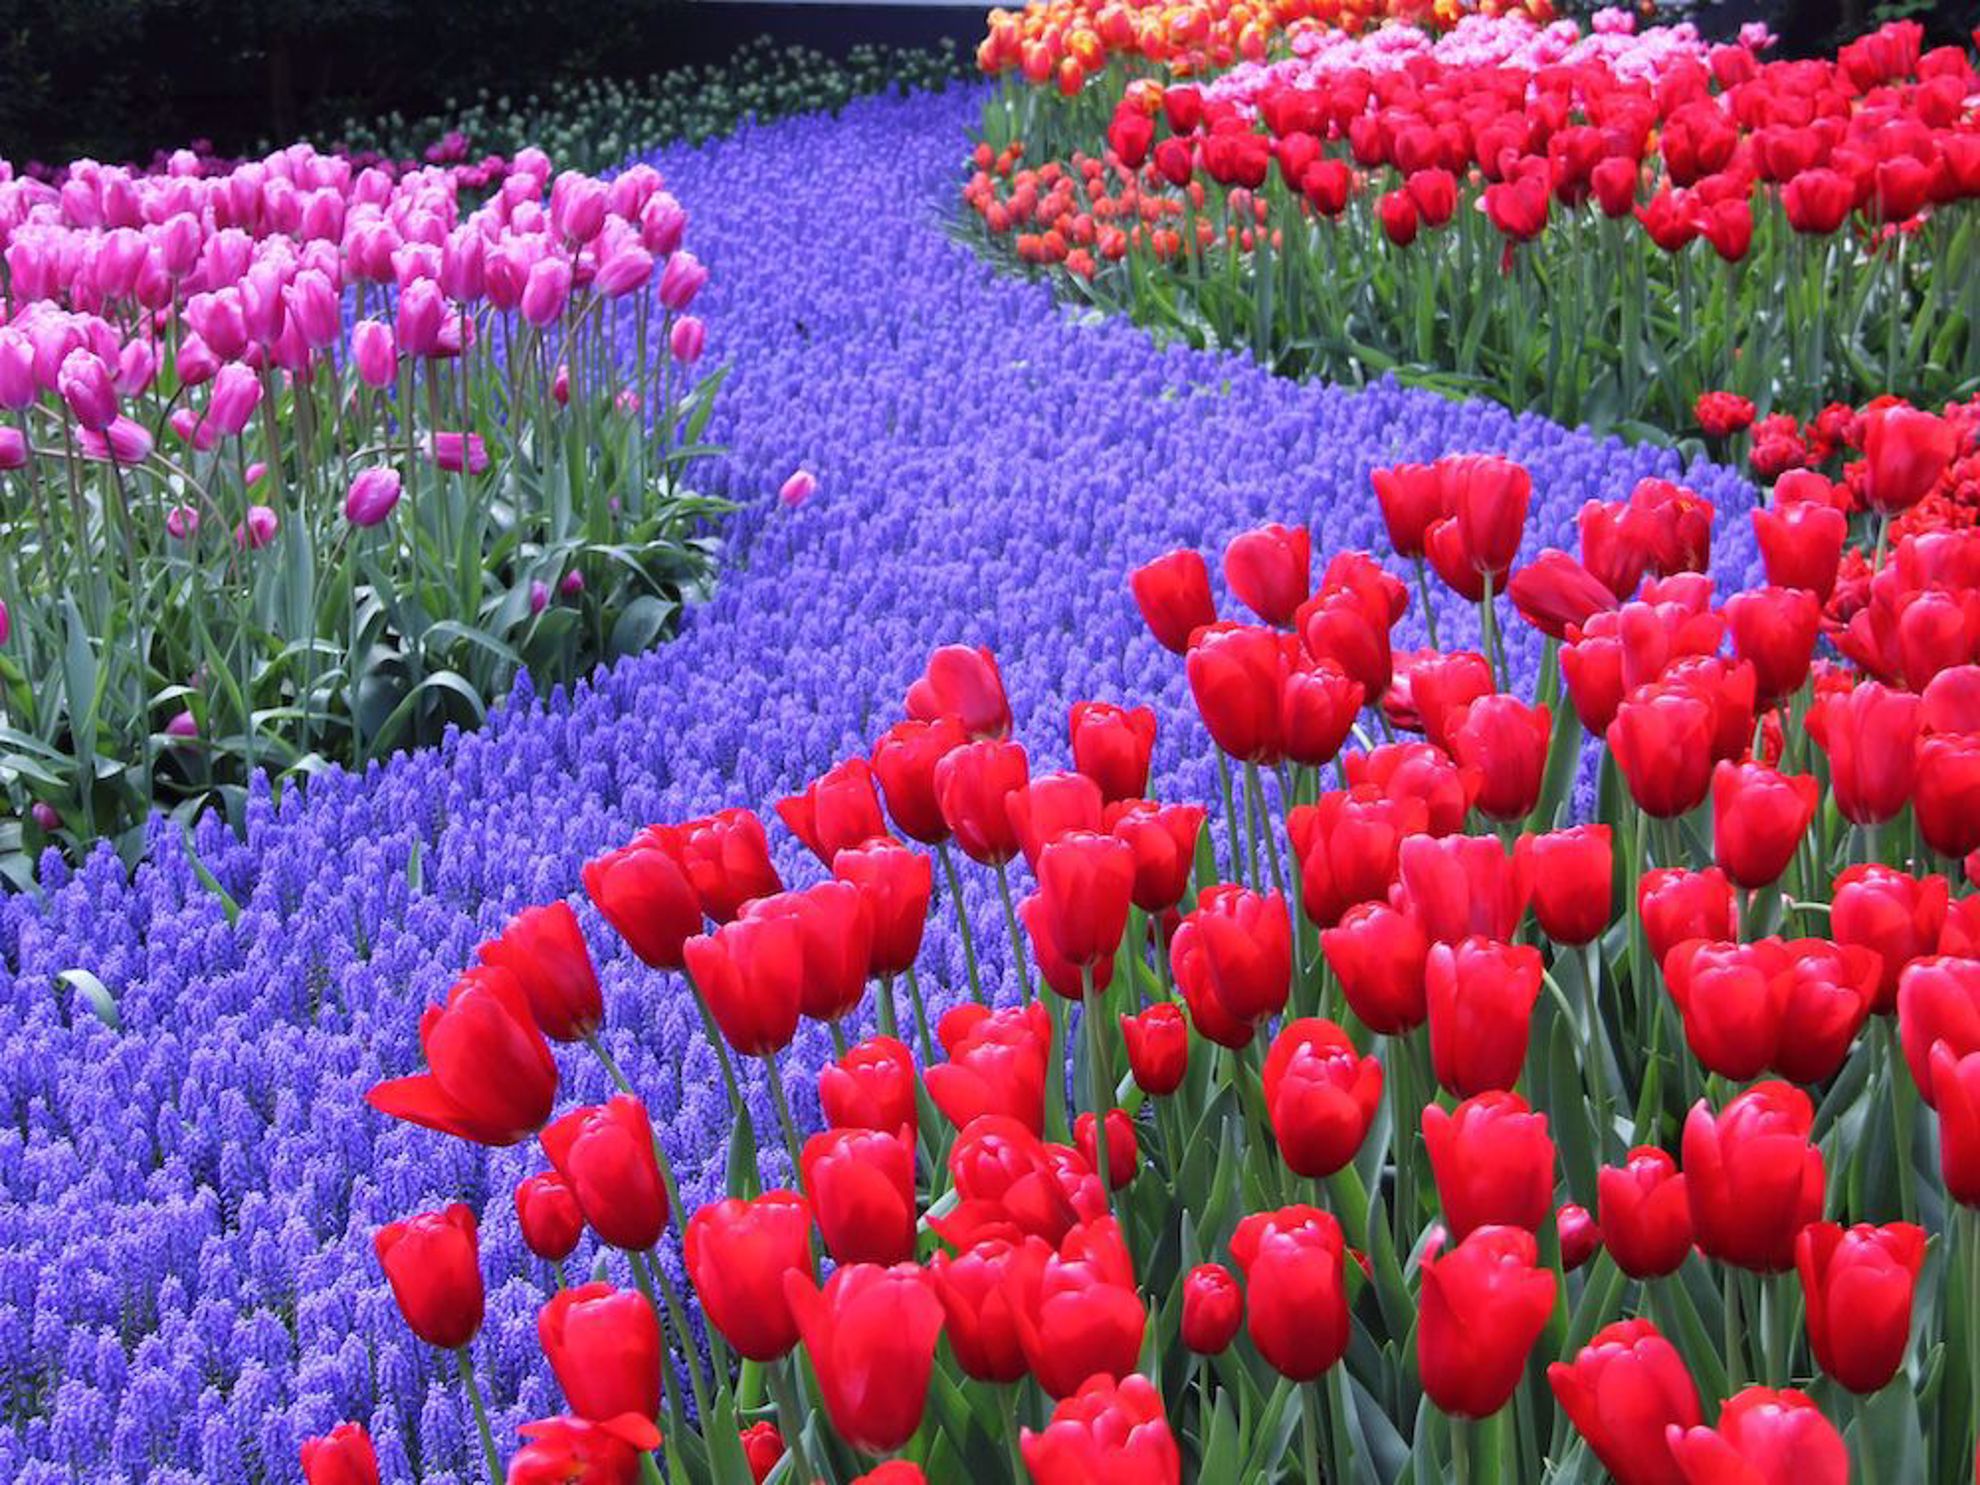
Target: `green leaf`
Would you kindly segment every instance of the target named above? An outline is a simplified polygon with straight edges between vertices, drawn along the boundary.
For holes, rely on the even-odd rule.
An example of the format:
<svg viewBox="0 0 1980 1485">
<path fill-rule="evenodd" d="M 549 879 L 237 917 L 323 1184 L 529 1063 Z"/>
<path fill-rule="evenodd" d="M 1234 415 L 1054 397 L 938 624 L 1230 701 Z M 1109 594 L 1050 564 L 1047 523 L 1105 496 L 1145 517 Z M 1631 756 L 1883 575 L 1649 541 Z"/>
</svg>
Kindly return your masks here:
<svg viewBox="0 0 1980 1485">
<path fill-rule="evenodd" d="M 104 1025 L 114 1031 L 122 1030 L 115 998 L 99 978 L 91 971 L 78 968 L 59 971 L 55 977 L 57 981 L 69 987 L 81 1001 Z"/>
</svg>

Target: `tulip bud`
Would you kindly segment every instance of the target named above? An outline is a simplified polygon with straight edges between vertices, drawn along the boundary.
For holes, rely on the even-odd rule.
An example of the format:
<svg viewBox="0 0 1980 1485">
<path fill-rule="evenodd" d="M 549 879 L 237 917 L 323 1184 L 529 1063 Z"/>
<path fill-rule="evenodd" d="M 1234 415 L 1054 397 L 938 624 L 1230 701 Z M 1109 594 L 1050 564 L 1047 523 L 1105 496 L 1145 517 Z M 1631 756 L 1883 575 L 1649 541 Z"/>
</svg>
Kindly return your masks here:
<svg viewBox="0 0 1980 1485">
<path fill-rule="evenodd" d="M 442 1211 L 424 1213 L 383 1226 L 374 1237 L 374 1249 L 409 1328 L 429 1345 L 449 1350 L 465 1346 L 481 1328 L 484 1306 L 483 1282 L 478 1265 L 477 1226 L 471 1209 L 458 1202 Z"/>
</svg>

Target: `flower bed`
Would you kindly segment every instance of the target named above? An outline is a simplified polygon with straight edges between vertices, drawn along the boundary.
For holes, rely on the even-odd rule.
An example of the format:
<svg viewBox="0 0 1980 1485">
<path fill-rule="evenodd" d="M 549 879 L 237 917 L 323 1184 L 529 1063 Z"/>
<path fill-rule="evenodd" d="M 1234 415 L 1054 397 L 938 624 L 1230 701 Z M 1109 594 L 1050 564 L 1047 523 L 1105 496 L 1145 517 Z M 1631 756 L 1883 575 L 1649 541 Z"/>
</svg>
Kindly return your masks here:
<svg viewBox="0 0 1980 1485">
<path fill-rule="evenodd" d="M 1730 472 L 1568 433 L 1543 421 L 1382 387 L 1356 394 L 1282 382 L 1232 358 L 1152 347 L 1132 326 L 1070 321 L 1043 291 L 1003 281 L 939 232 L 938 213 L 974 98 L 859 103 L 837 124 L 801 120 L 660 161 L 673 190 L 696 205 L 695 243 L 713 269 L 705 318 L 737 363 L 708 433 L 728 446 L 727 488 L 765 490 L 802 464 L 817 480 L 804 503 L 738 517 L 735 571 L 676 643 L 545 706 L 516 706 L 481 732 L 356 777 L 332 770 L 280 806 L 253 790 L 242 843 L 213 821 L 194 831 L 199 866 L 169 830 L 133 880 L 105 853 L 74 874 L 50 862 L 45 905 L 18 898 L 0 909 L 5 1063 L 0 1188 L 25 1230 L 0 1261 L 0 1477 L 53 1484 L 77 1465 L 103 1481 L 228 1482 L 291 1470 L 299 1439 L 352 1416 L 371 1425 L 391 1480 L 471 1478 L 478 1445 L 447 1365 L 404 1331 L 370 1247 L 380 1223 L 458 1198 L 481 1208 L 491 1318 L 477 1347 L 501 1436 L 559 1406 L 535 1336 L 541 1277 L 504 1205 L 535 1159 L 526 1150 L 486 1154 L 383 1121 L 362 1105 L 366 1088 L 416 1068 L 418 1017 L 512 911 L 576 893 L 580 864 L 643 826 L 788 793 L 877 733 L 932 647 L 952 640 L 993 646 L 1036 767 L 1063 763 L 1059 726 L 1071 701 L 1092 695 L 1152 704 L 1163 728 L 1153 787 L 1167 798 L 1212 798 L 1216 779 L 1181 667 L 1145 634 L 1123 583 L 1129 568 L 1177 544 L 1211 548 L 1268 518 L 1312 519 L 1326 549 L 1383 544 L 1369 471 L 1458 449 L 1500 448 L 1532 469 L 1536 494 L 1524 554 L 1564 543 L 1584 499 L 1623 495 L 1643 475 L 1683 478 L 1719 508 L 1715 565 L 1735 584 L 1758 575 L 1745 483 Z M 686 1206 L 720 1191 L 729 1125 L 713 1056 L 675 983 L 645 971 L 580 903 L 611 1005 L 605 1040 L 668 1135 Z M 935 1010 L 968 995 L 959 940 L 939 921 L 925 942 L 920 978 Z M 817 1123 L 807 1090 L 831 1043 L 808 1027 L 786 1064 L 800 1122 Z M 784 1179 L 763 1084 L 750 1078 L 769 1180 Z M 606 1097 L 603 1072 L 575 1057 L 564 1087 L 573 1102 Z M 1006 997 L 1015 987 L 995 933 L 984 934 L 983 971 Z M 972 921 L 999 922 L 994 879 L 971 876 Z M 774 857 L 788 880 L 803 880 L 802 848 L 773 824 Z M 1442 605 L 1445 644 L 1477 642 L 1468 607 Z M 1515 672 L 1533 675 L 1539 642 L 1511 632 Z"/>
</svg>

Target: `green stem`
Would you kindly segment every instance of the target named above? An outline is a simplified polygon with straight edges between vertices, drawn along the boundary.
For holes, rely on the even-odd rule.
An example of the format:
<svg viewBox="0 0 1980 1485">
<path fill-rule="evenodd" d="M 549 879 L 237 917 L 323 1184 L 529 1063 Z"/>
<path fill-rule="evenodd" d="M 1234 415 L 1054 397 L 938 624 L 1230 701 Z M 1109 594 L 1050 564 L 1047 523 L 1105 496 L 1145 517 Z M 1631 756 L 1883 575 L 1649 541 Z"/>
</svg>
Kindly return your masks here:
<svg viewBox="0 0 1980 1485">
<path fill-rule="evenodd" d="M 501 1485 L 503 1478 L 502 1464 L 493 1436 L 469 1347 L 463 1346 L 454 1350 L 457 1373 L 470 1401 L 489 1474 L 490 1485 Z"/>
<path fill-rule="evenodd" d="M 926 1013 L 925 1004 L 914 967 L 910 965 L 906 972 L 906 976 L 924 1067 L 934 1062 L 933 1044 Z"/>
<path fill-rule="evenodd" d="M 767 1079 L 781 1129 L 790 1156 L 793 1182 L 800 1180 L 802 1144 L 789 1104 L 776 1056 L 772 1054 L 763 1058 Z"/>
<path fill-rule="evenodd" d="M 769 1364 L 763 1369 L 786 1448 L 793 1464 L 792 1479 L 808 1482 L 815 1478 L 806 1456 L 802 1432 L 808 1414 L 802 1402 L 802 1387 L 798 1372 L 799 1362 L 795 1351 L 783 1361 Z"/>
<path fill-rule="evenodd" d="M 1323 1485 L 1320 1464 L 1320 1448 L 1322 1425 L 1314 1384 L 1299 1384 L 1298 1389 L 1302 1409 L 1301 1453 L 1304 1478 L 1308 1485 Z"/>
<path fill-rule="evenodd" d="M 997 865 L 996 873 L 1000 897 L 1011 945 L 1013 967 L 1020 985 L 1023 1002 L 1027 1004 L 1033 999 L 1034 994 L 1024 940 L 1009 884 L 1008 863 L 1000 861 Z"/>
<path fill-rule="evenodd" d="M 973 998 L 981 1004 L 988 1004 L 981 985 L 973 939 L 964 903 L 960 880 L 947 841 L 938 845 L 938 853 L 949 889 L 962 938 L 968 979 Z"/>
</svg>

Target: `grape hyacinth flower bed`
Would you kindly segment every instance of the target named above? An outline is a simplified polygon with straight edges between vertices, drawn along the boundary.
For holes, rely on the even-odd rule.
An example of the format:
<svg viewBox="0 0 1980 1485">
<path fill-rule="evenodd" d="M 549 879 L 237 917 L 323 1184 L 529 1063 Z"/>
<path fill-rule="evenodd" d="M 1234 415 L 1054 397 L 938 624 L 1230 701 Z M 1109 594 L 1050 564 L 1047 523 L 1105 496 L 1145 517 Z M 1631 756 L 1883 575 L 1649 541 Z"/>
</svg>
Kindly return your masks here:
<svg viewBox="0 0 1980 1485">
<path fill-rule="evenodd" d="M 1130 325 L 1067 317 L 1043 289 L 1004 280 L 943 234 L 940 219 L 978 97 L 855 104 L 837 123 L 797 120 L 658 160 L 673 191 L 696 204 L 696 245 L 712 276 L 697 309 L 735 361 L 708 436 L 726 445 L 736 570 L 675 644 L 545 700 L 522 694 L 483 731 L 356 775 L 331 770 L 276 806 L 259 786 L 248 799 L 244 842 L 208 819 L 187 844 L 155 826 L 152 860 L 133 877 L 105 850 L 74 871 L 48 860 L 43 901 L 15 897 L 0 910 L 0 1108 L 0 1477 L 26 1482 L 292 1479 L 299 1440 L 348 1417 L 368 1424 L 386 1481 L 479 1479 L 476 1429 L 446 1359 L 408 1335 L 372 1253 L 375 1228 L 459 1199 L 479 1210 L 489 1316 L 474 1349 L 498 1438 L 560 1409 L 535 1326 L 546 1269 L 523 1249 L 507 1194 L 537 1163 L 530 1148 L 487 1152 L 378 1118 L 362 1101 L 368 1087 L 418 1067 L 418 1025 L 485 937 L 521 906 L 570 898 L 598 954 L 608 1014 L 602 1037 L 664 1131 L 688 1209 L 721 1194 L 730 1134 L 722 1084 L 691 1002 L 626 952 L 578 892 L 579 865 L 645 826 L 786 795 L 878 734 L 933 647 L 953 641 L 994 647 L 1034 767 L 1050 768 L 1068 704 L 1090 696 L 1154 705 L 1162 730 L 1153 787 L 1167 797 L 1212 799 L 1217 783 L 1182 668 L 1146 634 L 1125 588 L 1129 569 L 1176 545 L 1211 549 L 1267 519 L 1306 520 L 1322 550 L 1385 546 L 1370 471 L 1454 451 L 1496 449 L 1524 463 L 1535 484 L 1523 555 L 1566 544 L 1582 501 L 1623 497 L 1645 475 L 1684 480 L 1718 508 L 1717 570 L 1734 586 L 1758 579 L 1746 484 L 1730 472 L 1567 432 L 1539 419 L 1380 386 L 1356 394 L 1285 383 L 1235 358 L 1157 347 Z M 919 963 L 932 1014 L 968 994 L 961 942 L 938 914 Z M 822 1029 L 807 1025 L 785 1063 L 800 1125 L 817 1125 L 812 1076 L 832 1051 Z M 790 1181 L 760 1072 L 743 1069 L 769 1182 Z M 591 1058 L 565 1059 L 564 1096 L 599 1103 L 611 1087 Z M 1016 986 L 996 933 L 981 933 L 982 975 L 1007 1000 Z M 1446 647 L 1479 642 L 1472 608 L 1451 600 L 1438 613 Z M 787 881 L 805 879 L 803 847 L 773 821 L 772 853 Z M 999 922 L 995 881 L 974 873 L 966 894 L 972 922 Z M 1519 626 L 1505 634 L 1515 675 L 1533 675 L 1540 641 Z M 680 1283 L 671 1232 L 656 1260 Z M 1397 643 L 1422 643 L 1412 615 Z"/>
</svg>

